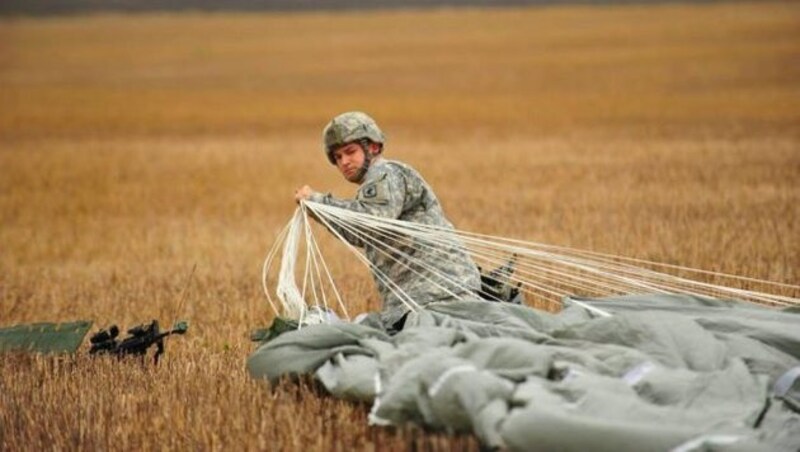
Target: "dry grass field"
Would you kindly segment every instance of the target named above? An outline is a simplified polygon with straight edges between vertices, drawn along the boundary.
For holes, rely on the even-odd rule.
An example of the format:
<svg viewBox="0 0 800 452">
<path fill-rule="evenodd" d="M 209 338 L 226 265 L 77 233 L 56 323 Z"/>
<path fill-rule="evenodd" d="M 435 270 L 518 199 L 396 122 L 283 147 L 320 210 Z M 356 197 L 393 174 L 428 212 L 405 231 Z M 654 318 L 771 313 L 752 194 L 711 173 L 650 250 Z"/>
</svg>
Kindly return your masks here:
<svg viewBox="0 0 800 452">
<path fill-rule="evenodd" d="M 346 197 L 354 192 L 324 159 L 319 138 L 326 120 L 343 110 L 362 109 L 374 115 L 390 136 L 386 155 L 414 164 L 435 188 L 452 221 L 461 229 L 619 254 L 797 284 L 800 273 L 800 4 L 737 4 L 601 7 L 262 15 L 113 15 L 0 21 L 0 325 L 39 321 L 95 320 L 95 327 L 184 318 L 192 323 L 188 335 L 168 342 L 166 356 L 157 368 L 87 357 L 85 348 L 75 359 L 0 355 L 0 450 L 98 449 L 425 450 L 478 449 L 473 438 L 434 434 L 410 427 L 390 429 L 367 426 L 367 408 L 322 396 L 306 384 L 286 384 L 270 390 L 248 378 L 243 363 L 253 348 L 247 332 L 271 320 L 260 285 L 261 263 L 278 230 L 290 219 L 293 189 L 305 183 Z M 323 248 L 354 313 L 380 307 L 367 271 L 331 240 Z M 178 307 L 182 289 L 196 264 L 184 307 Z"/>
</svg>

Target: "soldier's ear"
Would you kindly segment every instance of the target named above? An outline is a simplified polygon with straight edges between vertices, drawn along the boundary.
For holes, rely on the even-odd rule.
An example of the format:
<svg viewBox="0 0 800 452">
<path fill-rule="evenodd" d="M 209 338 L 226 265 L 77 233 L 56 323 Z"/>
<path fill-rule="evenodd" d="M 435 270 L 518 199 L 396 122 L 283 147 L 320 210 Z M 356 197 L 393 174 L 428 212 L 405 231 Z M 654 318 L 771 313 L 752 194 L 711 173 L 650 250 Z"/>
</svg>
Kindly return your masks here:
<svg viewBox="0 0 800 452">
<path fill-rule="evenodd" d="M 373 142 L 370 142 L 368 147 L 370 154 L 374 156 L 380 154 L 381 152 L 381 145 L 377 143 Z"/>
</svg>

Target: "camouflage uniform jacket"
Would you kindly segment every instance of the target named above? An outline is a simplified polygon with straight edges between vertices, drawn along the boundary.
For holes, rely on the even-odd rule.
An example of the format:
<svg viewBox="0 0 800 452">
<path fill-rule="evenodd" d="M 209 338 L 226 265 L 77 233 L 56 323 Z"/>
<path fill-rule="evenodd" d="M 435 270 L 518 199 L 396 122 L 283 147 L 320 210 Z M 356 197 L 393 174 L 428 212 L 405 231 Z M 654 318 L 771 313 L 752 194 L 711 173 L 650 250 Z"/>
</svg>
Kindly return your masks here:
<svg viewBox="0 0 800 452">
<path fill-rule="evenodd" d="M 480 284 L 480 274 L 475 264 L 463 248 L 458 245 L 434 245 L 419 238 L 388 236 L 378 233 L 351 228 L 347 230 L 335 226 L 336 231 L 352 245 L 363 248 L 369 261 L 419 305 L 435 302 L 464 298 L 476 299 Z M 358 191 L 355 199 L 338 199 L 329 194 L 313 193 L 309 200 L 329 205 L 381 217 L 431 225 L 452 229 L 452 225 L 446 218 L 438 200 L 430 187 L 414 169 L 404 163 L 378 158 L 370 166 Z M 373 270 L 373 277 L 384 303 L 381 320 L 387 328 L 395 324 L 409 309 L 399 296 Z"/>
</svg>

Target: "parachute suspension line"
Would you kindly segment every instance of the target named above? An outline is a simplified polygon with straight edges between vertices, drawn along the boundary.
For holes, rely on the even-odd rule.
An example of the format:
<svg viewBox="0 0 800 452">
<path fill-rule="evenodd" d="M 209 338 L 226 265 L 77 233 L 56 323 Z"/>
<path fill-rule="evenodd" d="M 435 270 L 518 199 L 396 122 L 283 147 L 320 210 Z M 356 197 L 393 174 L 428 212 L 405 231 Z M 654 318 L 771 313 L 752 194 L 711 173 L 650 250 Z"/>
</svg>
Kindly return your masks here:
<svg viewBox="0 0 800 452">
<path fill-rule="evenodd" d="M 303 278 L 302 300 L 308 300 L 306 292 L 310 282 L 311 299 L 313 300 L 313 306 L 319 307 L 320 305 L 315 283 L 315 279 L 312 274 L 315 261 L 315 256 L 313 253 L 313 247 L 311 243 L 311 238 L 309 238 L 309 229 L 306 212 L 304 207 L 300 205 L 300 209 L 303 213 L 302 217 L 303 219 L 302 223 L 304 239 L 305 239 L 306 253 L 305 266 Z M 303 310 L 300 320 L 301 327 L 307 314 L 307 310 Z"/>
<path fill-rule="evenodd" d="M 346 306 L 342 299 L 334 280 L 326 263 L 319 247 L 313 235 L 308 221 L 306 221 L 306 229 L 307 233 L 306 237 L 317 256 L 324 272 L 328 282 L 334 293 L 338 305 L 341 309 L 344 316 L 347 320 L 351 319 Z M 323 303 L 325 303 L 325 308 L 329 309 L 325 297 L 325 293 L 323 289 L 322 293 L 323 299 Z M 317 278 L 322 281 L 322 276 L 319 271 L 319 267 L 317 267 Z"/>
<path fill-rule="evenodd" d="M 430 282 L 443 290 L 455 298 L 460 297 L 442 284 L 439 281 L 446 281 L 468 293 L 473 290 L 450 275 L 445 274 L 440 271 L 426 262 L 414 258 L 404 251 L 391 245 L 386 241 L 379 240 L 380 237 L 387 235 L 383 232 L 378 230 L 373 230 L 374 236 L 361 232 L 358 228 L 330 217 L 325 218 L 332 223 L 342 231 L 346 232 L 364 243 L 367 243 L 384 256 L 421 278 Z M 409 295 L 404 293 L 404 298 L 411 299 Z M 424 271 L 417 270 L 414 266 L 421 267 Z M 437 280 L 428 275 L 431 274 L 440 279 Z M 317 217 L 325 217 L 324 212 Z"/>
<path fill-rule="evenodd" d="M 333 294 L 337 305 L 346 318 L 350 319 L 346 304 L 340 293 L 315 237 L 308 218 L 311 214 L 329 230 L 372 271 L 374 277 L 412 311 L 420 309 L 418 303 L 394 281 L 372 263 L 348 240 L 368 246 L 419 278 L 458 298 L 452 290 L 471 292 L 461 281 L 409 253 L 409 249 L 463 250 L 479 263 L 505 268 L 513 261 L 513 269 L 502 275 L 508 284 L 515 284 L 518 289 L 540 301 L 561 305 L 564 295 L 601 296 L 640 293 L 679 293 L 710 296 L 725 296 L 749 301 L 782 306 L 800 306 L 799 298 L 715 284 L 655 270 L 646 266 L 746 284 L 757 284 L 790 292 L 800 292 L 800 286 L 613 255 L 454 230 L 440 226 L 414 223 L 368 215 L 312 202 L 303 202 L 290 221 L 279 233 L 264 262 L 262 270 L 262 285 L 270 306 L 276 314 L 304 321 L 311 305 L 329 311 L 328 289 Z M 276 259 L 282 249 L 276 292 L 280 306 L 273 300 L 270 290 L 270 270 Z M 305 245 L 302 273 L 302 289 L 297 287 L 297 260 L 301 242 Z"/>
<path fill-rule="evenodd" d="M 349 250 L 355 254 L 359 259 L 363 263 L 372 271 L 375 278 L 386 284 L 389 289 L 396 296 L 410 309 L 417 312 L 421 307 L 379 268 L 373 264 L 360 252 L 344 238 L 339 230 L 332 226 L 330 221 L 323 216 L 315 214 L 318 219 L 342 242 L 347 246 Z"/>
<path fill-rule="evenodd" d="M 560 302 L 560 298 L 564 295 L 563 289 L 560 291 L 554 291 L 542 285 L 533 283 L 529 280 L 519 278 L 511 277 L 511 280 L 556 296 L 555 302 Z M 441 234 L 427 234 L 418 236 L 421 240 L 451 246 L 455 244 L 454 240 L 451 238 L 447 240 L 435 239 Z M 492 259 L 492 256 L 483 255 L 474 249 L 470 249 L 471 254 L 476 257 L 481 257 L 493 263 L 502 264 L 502 259 Z M 626 293 L 630 290 L 625 286 L 614 288 L 603 284 L 601 280 L 594 283 L 604 288 L 613 289 L 612 292 Z M 576 278 L 581 279 L 579 276 L 565 273 L 560 273 L 568 278 L 555 282 L 567 283 Z M 632 286 L 641 286 L 648 291 L 658 291 L 656 288 L 632 281 Z M 600 273 L 595 269 L 576 264 L 575 267 L 582 268 L 591 273 Z M 521 250 L 513 247 L 507 251 L 529 254 L 529 250 Z M 398 227 L 388 226 L 386 230 L 398 230 Z M 533 252 L 546 257 L 550 253 Z M 451 236 L 453 235 L 448 229 L 447 234 Z M 379 234 L 381 231 L 373 231 Z M 396 238 L 399 233 L 395 233 Z M 504 245 L 500 248 L 506 248 Z M 542 273 L 538 273 L 540 277 Z M 506 259 L 509 256 L 505 255 Z"/>
<path fill-rule="evenodd" d="M 604 261 L 594 261 L 587 259 L 529 250 L 515 246 L 508 247 L 501 245 L 497 248 L 503 248 L 512 253 L 534 258 L 543 257 L 550 261 L 573 268 L 579 271 L 589 272 L 598 276 L 630 284 L 632 288 L 646 291 L 670 293 L 674 292 L 695 293 L 710 295 L 717 293 L 763 302 L 779 304 L 792 303 L 791 298 L 706 283 L 701 282 L 627 265 L 617 265 L 609 264 Z M 568 278 L 575 278 L 576 274 L 569 274 Z M 468 242 L 472 239 L 463 239 Z M 703 292 L 699 289 L 708 289 Z M 691 287 L 695 287 L 694 291 Z"/>
<path fill-rule="evenodd" d="M 545 295 L 549 301 L 559 302 L 562 296 L 576 292 L 591 296 L 651 292 L 733 297 L 756 302 L 787 306 L 800 304 L 800 300 L 792 297 L 708 283 L 642 267 L 648 265 L 665 269 L 724 279 L 741 283 L 755 283 L 770 287 L 800 291 L 800 286 L 726 274 L 649 261 L 498 237 L 455 230 L 439 226 L 405 222 L 399 220 L 376 217 L 316 203 L 307 202 L 303 204 L 318 218 L 325 217 L 328 222 L 354 234 L 371 245 L 398 251 L 381 240 L 393 241 L 415 239 L 419 245 L 463 248 L 477 260 L 497 265 L 512 256 L 520 256 L 516 271 L 507 279 L 540 296 Z M 425 265 L 404 253 L 399 253 L 424 269 Z"/>
<path fill-rule="evenodd" d="M 269 288 L 269 270 L 276 255 L 287 235 L 294 218 L 281 230 L 281 231 L 270 249 L 262 267 L 262 285 L 264 293 L 274 313 L 277 315 L 279 311 L 272 298 Z"/>
<path fill-rule="evenodd" d="M 565 252 L 563 256 L 555 254 L 559 263 L 562 264 L 567 260 L 584 263 L 595 268 L 606 268 L 610 270 L 610 275 L 617 279 L 621 270 L 625 270 L 626 274 L 633 275 L 636 280 L 650 280 L 655 279 L 657 284 L 668 292 L 695 293 L 718 296 L 721 294 L 758 302 L 785 305 L 796 305 L 800 300 L 794 298 L 706 283 L 638 267 L 624 263 L 616 263 L 607 258 L 602 258 L 595 260 L 586 257 L 591 253 L 576 251 L 571 256 Z M 779 287 L 800 289 L 800 286 L 796 286 L 780 283 L 775 284 L 768 281 L 724 275 L 728 278 L 740 281 L 755 281 L 775 288 Z M 536 250 L 525 250 L 518 246 L 513 246 L 505 249 L 521 254 L 531 256 L 530 252 Z M 464 242 L 472 241 L 475 234 L 456 231 Z M 488 242 L 494 245 L 506 243 L 521 243 L 517 241 L 501 238 L 497 238 L 497 242 Z M 541 249 L 566 249 L 547 246 L 540 246 Z M 672 266 L 672 267 L 685 269 L 688 267 Z M 708 274 L 715 274 L 715 272 L 704 272 Z M 533 248 L 538 244 L 531 244 Z"/>
<path fill-rule="evenodd" d="M 590 292 L 599 288 L 607 289 L 611 293 L 628 293 L 632 290 L 630 286 L 619 284 L 613 281 L 605 282 L 599 279 L 583 276 L 577 273 L 573 274 L 553 268 L 550 262 L 543 262 L 539 265 L 525 261 L 517 263 L 514 273 L 507 276 L 508 280 L 530 289 L 536 289 L 554 296 L 556 298 L 546 300 L 555 304 L 560 304 L 560 300 L 563 296 L 563 288 L 559 292 L 559 288 L 569 284 L 585 292 Z M 466 246 L 467 250 L 472 257 L 483 262 L 499 267 L 505 264 L 509 257 L 509 253 L 476 247 Z M 436 241 L 432 244 L 438 244 L 443 242 Z M 535 285 L 532 280 L 540 281 Z"/>
<path fill-rule="evenodd" d="M 599 260 L 605 260 L 609 262 L 624 261 L 684 271 L 721 277 L 791 289 L 800 290 L 800 286 L 796 285 L 765 280 L 694 268 L 671 264 L 661 263 L 653 261 L 603 253 L 532 242 L 459 230 L 453 231 L 443 227 L 434 225 L 422 225 L 404 222 L 399 220 L 375 217 L 348 211 L 343 215 L 352 214 L 356 216 L 365 216 L 372 220 L 389 224 L 398 224 L 404 229 L 437 230 L 443 230 L 454 232 L 462 237 L 472 237 L 488 239 L 493 243 L 501 243 L 516 244 L 528 249 L 536 249 L 553 250 L 560 255 L 570 255 L 589 256 Z M 317 204 L 323 208 L 337 209 L 338 208 Z"/>
<path fill-rule="evenodd" d="M 587 291 L 591 288 L 587 285 L 576 283 L 572 280 L 587 281 L 612 292 L 627 293 L 631 291 L 631 287 L 640 286 L 648 291 L 660 291 L 656 287 L 637 284 L 612 286 L 612 283 L 605 283 L 601 280 L 594 280 L 582 277 L 577 274 L 571 274 L 529 264 L 525 262 L 520 262 L 514 274 L 519 274 L 536 276 L 538 280 L 543 279 L 553 281 L 557 284 L 568 282 Z M 508 258 L 509 254 L 501 250 L 496 252 L 484 245 L 473 247 L 466 247 L 469 253 L 473 256 L 497 266 L 503 265 Z M 425 236 L 424 240 L 420 239 L 422 243 L 440 244 L 452 247 L 455 242 Z M 511 275 L 509 280 L 541 289 L 543 287 L 531 285 L 530 281 Z M 393 231 L 398 228 L 392 227 L 387 227 L 388 235 L 395 238 L 403 237 L 400 233 Z M 565 276 L 563 279 L 546 276 L 547 272 Z M 564 293 L 558 292 L 556 303 Z M 550 263 L 554 259 L 549 259 L 544 263 Z M 588 271 L 596 273 L 592 268 Z"/>
<path fill-rule="evenodd" d="M 329 309 L 325 288 L 326 280 L 345 318 L 350 320 L 349 314 L 313 234 L 304 208 L 298 208 L 290 221 L 281 231 L 265 259 L 262 270 L 262 285 L 270 306 L 276 316 L 284 316 L 302 321 L 308 314 L 308 306 L 323 307 Z M 279 249 L 283 250 L 277 283 L 276 294 L 280 302 L 280 309 L 275 303 L 270 292 L 270 271 Z M 297 286 L 295 275 L 300 241 L 301 237 L 305 240 L 306 249 L 301 291 Z M 312 301 L 307 305 L 306 300 Z"/>
<path fill-rule="evenodd" d="M 679 292 L 692 292 L 687 287 L 697 286 L 706 289 L 706 294 L 725 294 L 761 302 L 774 304 L 791 305 L 798 304 L 799 300 L 795 298 L 754 291 L 733 288 L 725 286 L 706 283 L 635 266 L 625 262 L 632 262 L 728 279 L 741 282 L 751 282 L 773 287 L 800 290 L 800 286 L 726 274 L 649 261 L 605 254 L 519 241 L 497 237 L 498 241 L 513 243 L 526 243 L 532 248 L 536 247 L 544 249 L 562 250 L 562 256 L 575 256 L 598 267 L 605 267 L 615 272 L 630 274 L 637 277 L 652 278 L 662 281 L 661 286 Z M 472 236 L 482 236 L 460 231 L 458 233 Z M 617 262 L 612 259 L 617 259 L 624 262 Z"/>
<path fill-rule="evenodd" d="M 555 291 L 555 286 L 550 287 L 540 284 L 535 284 L 530 280 L 523 279 L 515 275 L 510 275 L 509 278 L 512 282 L 517 282 L 524 286 L 539 290 L 555 297 L 554 299 L 548 299 L 546 300 L 555 304 L 560 304 L 560 300 L 563 295 L 562 292 Z M 499 267 L 504 264 L 508 257 L 508 254 L 502 254 L 502 256 L 498 253 L 484 255 L 477 252 L 472 249 L 467 249 L 474 257 L 479 256 L 484 260 Z M 454 247 L 454 241 L 435 238 L 433 235 L 419 238 L 419 245 L 425 245 L 429 246 L 442 245 L 448 247 Z M 384 231 L 375 233 L 388 237 L 391 241 L 408 237 L 393 231 L 396 228 L 390 227 Z M 466 290 L 470 289 L 465 287 L 458 281 L 453 280 L 449 275 L 442 275 L 443 279 L 446 279 L 456 285 L 460 286 Z M 420 262 L 420 266 L 427 267 L 424 262 Z M 536 274 L 536 272 L 524 272 L 531 274 Z M 524 273 L 518 270 L 514 273 Z M 438 271 L 434 268 L 433 271 Z"/>
<path fill-rule="evenodd" d="M 374 235 L 365 234 L 345 223 L 340 223 L 336 225 L 347 231 L 364 242 L 369 244 L 378 252 L 412 272 L 417 276 L 433 284 L 455 298 L 460 296 L 438 281 L 447 282 L 460 289 L 465 293 L 471 293 L 472 289 L 453 276 L 445 273 L 433 266 L 423 260 L 416 259 L 401 249 L 390 244 L 395 238 L 405 239 L 408 237 L 401 237 L 397 235 L 392 236 L 388 231 L 373 230 Z M 385 241 L 380 240 L 381 237 L 387 237 Z M 417 270 L 414 266 L 418 266 L 422 270 Z"/>
<path fill-rule="evenodd" d="M 306 304 L 295 280 L 295 273 L 301 228 L 305 218 L 303 211 L 298 208 L 290 224 L 283 246 L 283 253 L 280 267 L 276 292 L 278 297 L 282 304 L 283 310 L 288 317 L 295 319 L 301 319 L 305 314 L 306 308 Z"/>
</svg>

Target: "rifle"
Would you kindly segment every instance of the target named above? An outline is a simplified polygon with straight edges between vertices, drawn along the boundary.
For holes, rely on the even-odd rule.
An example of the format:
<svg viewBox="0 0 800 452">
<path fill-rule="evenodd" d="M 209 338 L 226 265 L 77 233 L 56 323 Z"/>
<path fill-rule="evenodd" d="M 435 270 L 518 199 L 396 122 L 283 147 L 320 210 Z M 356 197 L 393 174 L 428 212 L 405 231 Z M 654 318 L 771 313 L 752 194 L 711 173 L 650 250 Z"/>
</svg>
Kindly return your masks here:
<svg viewBox="0 0 800 452">
<path fill-rule="evenodd" d="M 102 329 L 90 337 L 91 346 L 89 354 L 112 354 L 120 358 L 130 355 L 141 356 L 143 362 L 149 348 L 155 345 L 157 349 L 154 358 L 154 365 L 158 364 L 159 357 L 164 351 L 164 339 L 168 336 L 174 334 L 184 335 L 188 329 L 188 323 L 184 321 L 178 321 L 170 331 L 161 332 L 157 321 L 153 319 L 152 323 L 138 325 L 128 330 L 128 337 L 118 341 L 119 329 L 115 324 L 107 329 Z"/>
</svg>

